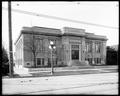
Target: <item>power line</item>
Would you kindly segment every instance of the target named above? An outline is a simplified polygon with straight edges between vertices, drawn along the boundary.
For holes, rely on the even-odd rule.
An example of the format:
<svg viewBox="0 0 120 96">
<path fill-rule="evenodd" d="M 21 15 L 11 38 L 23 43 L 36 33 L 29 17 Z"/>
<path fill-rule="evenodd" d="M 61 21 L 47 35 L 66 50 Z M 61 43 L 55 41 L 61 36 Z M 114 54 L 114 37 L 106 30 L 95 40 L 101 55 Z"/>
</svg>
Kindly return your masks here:
<svg viewBox="0 0 120 96">
<path fill-rule="evenodd" d="M 109 26 L 98 24 L 92 23 L 81 21 L 68 19 L 66 18 L 64 18 L 53 16 L 42 14 L 37 14 L 39 13 L 25 11 L 16 9 L 13 9 L 11 10 L 19 13 L 21 13 L 29 15 L 38 16 L 46 18 L 54 19 L 66 21 L 71 22 L 78 23 L 85 24 L 93 26 L 103 27 L 108 28 L 115 29 L 119 29 L 116 27 Z M 2 7 L 3 9 L 7 9 L 8 8 Z"/>
</svg>

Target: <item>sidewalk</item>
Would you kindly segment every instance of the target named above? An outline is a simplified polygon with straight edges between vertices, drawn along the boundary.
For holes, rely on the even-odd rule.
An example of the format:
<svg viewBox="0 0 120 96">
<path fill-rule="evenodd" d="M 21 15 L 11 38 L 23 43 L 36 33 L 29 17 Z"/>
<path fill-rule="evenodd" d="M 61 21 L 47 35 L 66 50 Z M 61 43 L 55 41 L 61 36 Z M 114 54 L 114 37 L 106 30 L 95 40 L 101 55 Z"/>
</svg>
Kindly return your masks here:
<svg viewBox="0 0 120 96">
<path fill-rule="evenodd" d="M 14 74 L 14 78 L 19 78 L 34 77 L 41 77 L 56 76 L 62 76 L 71 75 L 75 75 L 90 74 L 94 74 L 107 73 L 111 73 L 118 72 L 118 67 L 114 66 L 99 66 L 85 67 L 78 67 L 74 66 L 76 67 L 72 67 L 60 68 L 54 68 L 54 73 L 55 74 L 51 75 L 51 70 L 44 71 L 43 69 L 43 71 L 35 72 L 31 72 L 28 74 L 21 74 L 17 75 L 19 74 Z"/>
</svg>

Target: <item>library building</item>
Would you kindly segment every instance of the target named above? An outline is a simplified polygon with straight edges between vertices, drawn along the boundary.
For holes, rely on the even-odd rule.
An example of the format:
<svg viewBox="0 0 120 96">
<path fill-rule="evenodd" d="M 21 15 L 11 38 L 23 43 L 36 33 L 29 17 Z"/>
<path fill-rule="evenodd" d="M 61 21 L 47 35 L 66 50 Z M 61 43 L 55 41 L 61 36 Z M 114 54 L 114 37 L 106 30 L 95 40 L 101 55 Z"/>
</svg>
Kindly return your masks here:
<svg viewBox="0 0 120 96">
<path fill-rule="evenodd" d="M 85 29 L 75 28 L 68 27 L 64 27 L 61 29 L 50 28 L 44 27 L 32 26 L 34 27 L 23 27 L 18 38 L 17 39 L 15 43 L 15 66 L 29 68 L 34 68 L 47 67 L 51 66 L 51 62 L 53 65 L 54 66 L 85 66 L 104 65 L 106 62 L 106 43 L 107 39 L 106 36 L 96 35 L 94 33 L 86 32 Z"/>
</svg>

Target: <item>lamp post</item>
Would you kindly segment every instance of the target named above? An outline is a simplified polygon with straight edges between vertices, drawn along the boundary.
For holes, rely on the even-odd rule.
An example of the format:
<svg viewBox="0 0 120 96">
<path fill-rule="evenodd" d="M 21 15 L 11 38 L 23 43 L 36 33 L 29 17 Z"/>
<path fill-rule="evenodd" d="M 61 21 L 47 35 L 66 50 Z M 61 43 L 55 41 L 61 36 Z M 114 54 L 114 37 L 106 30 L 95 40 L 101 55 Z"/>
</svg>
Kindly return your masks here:
<svg viewBox="0 0 120 96">
<path fill-rule="evenodd" d="M 56 47 L 53 41 L 50 41 L 49 49 L 51 49 L 51 74 L 52 76 L 54 72 L 53 67 L 53 50 L 57 48 Z"/>
</svg>

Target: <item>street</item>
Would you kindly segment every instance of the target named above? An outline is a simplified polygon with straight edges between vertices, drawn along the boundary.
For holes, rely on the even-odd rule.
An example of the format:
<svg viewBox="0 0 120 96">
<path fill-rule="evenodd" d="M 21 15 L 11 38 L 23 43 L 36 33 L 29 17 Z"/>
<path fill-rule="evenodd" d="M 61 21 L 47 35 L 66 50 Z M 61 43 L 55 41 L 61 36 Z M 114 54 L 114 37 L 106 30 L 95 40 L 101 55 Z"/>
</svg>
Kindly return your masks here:
<svg viewBox="0 0 120 96">
<path fill-rule="evenodd" d="M 109 73 L 91 74 L 77 75 L 59 76 L 44 77 L 24 78 L 17 78 L 7 79 L 3 79 L 2 93 L 5 94 L 17 94 L 21 95 L 36 94 L 113 94 L 117 95 L 118 93 L 118 74 L 117 72 L 115 73 Z"/>
</svg>

